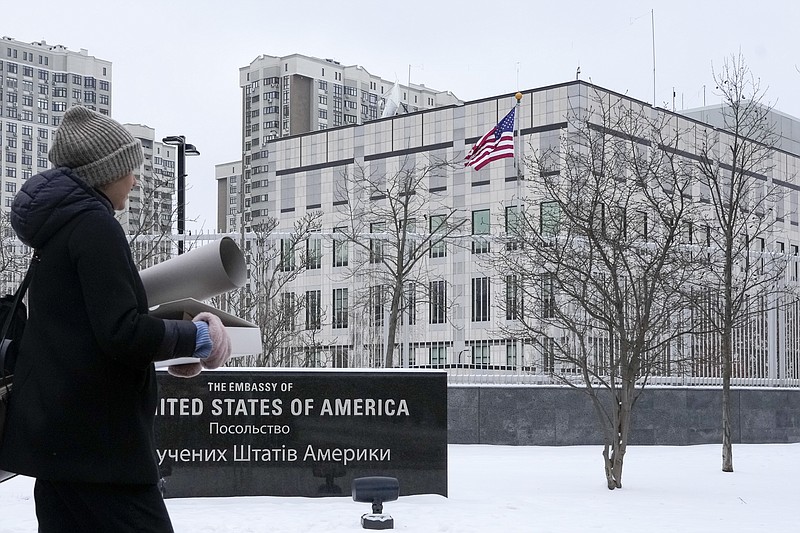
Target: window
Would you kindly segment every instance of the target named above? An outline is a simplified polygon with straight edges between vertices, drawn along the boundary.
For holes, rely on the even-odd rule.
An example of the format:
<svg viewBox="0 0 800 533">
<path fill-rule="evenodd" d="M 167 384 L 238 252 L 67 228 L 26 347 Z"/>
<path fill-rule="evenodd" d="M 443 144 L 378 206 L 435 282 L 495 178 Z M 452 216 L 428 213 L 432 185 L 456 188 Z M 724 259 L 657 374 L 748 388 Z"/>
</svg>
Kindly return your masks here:
<svg viewBox="0 0 800 533">
<path fill-rule="evenodd" d="M 430 365 L 443 365 L 447 363 L 447 357 L 446 346 L 442 345 L 435 345 L 430 347 Z"/>
<path fill-rule="evenodd" d="M 516 367 L 518 363 L 517 350 L 517 344 L 513 342 L 509 342 L 506 346 L 506 365 L 510 367 Z"/>
<path fill-rule="evenodd" d="M 489 235 L 490 231 L 490 209 L 472 211 L 472 236 L 478 236 Z M 473 237 L 472 246 L 472 250 L 473 254 L 486 253 L 490 252 L 490 247 L 488 239 L 484 237 Z"/>
<path fill-rule="evenodd" d="M 555 343 L 553 338 L 549 337 L 545 337 L 543 340 L 542 352 L 543 364 L 543 370 L 552 374 L 555 370 Z"/>
<path fill-rule="evenodd" d="M 406 357 L 404 358 L 407 363 L 407 366 L 411 367 L 416 365 L 416 355 L 414 346 L 407 345 L 407 352 L 406 349 L 406 345 L 402 345 L 403 353 Z"/>
<path fill-rule="evenodd" d="M 486 366 L 490 364 L 490 346 L 487 344 L 477 344 L 472 346 L 472 363 L 475 365 L 481 365 Z"/>
<path fill-rule="evenodd" d="M 412 325 L 416 324 L 416 286 L 414 282 L 407 282 L 404 295 L 405 297 L 405 315 L 401 315 L 401 323 L 405 323 L 405 318 L 407 318 L 408 325 Z"/>
<path fill-rule="evenodd" d="M 370 239 L 370 263 L 381 263 L 384 258 L 384 245 L 382 233 L 386 231 L 385 223 L 379 221 L 379 223 L 370 223 L 370 231 L 372 235 Z"/>
<path fill-rule="evenodd" d="M 446 323 L 446 285 L 444 280 L 437 280 L 429 283 L 429 323 L 434 324 Z"/>
<path fill-rule="evenodd" d="M 333 289 L 333 317 L 332 328 L 336 329 L 347 328 L 348 326 L 348 288 Z"/>
<path fill-rule="evenodd" d="M 544 274 L 542 278 L 542 314 L 543 318 L 548 319 L 554 318 L 556 313 L 555 282 L 555 276 L 552 274 Z"/>
<path fill-rule="evenodd" d="M 443 237 L 435 234 L 441 234 L 444 229 L 445 215 L 432 215 L 429 220 L 429 230 L 432 236 L 431 238 L 430 257 L 446 257 L 447 253 L 446 243 Z"/>
<path fill-rule="evenodd" d="M 505 232 L 507 237 L 506 248 L 508 250 L 517 250 L 519 243 L 517 238 L 521 233 L 520 211 L 518 206 L 508 206 L 505 210 Z"/>
<path fill-rule="evenodd" d="M 67 83 L 67 73 L 53 73 L 53 82 L 56 83 Z"/>
<path fill-rule="evenodd" d="M 333 245 L 333 266 L 337 267 L 348 266 L 348 245 L 347 241 L 344 237 L 335 235 L 338 233 L 342 233 L 347 229 L 343 227 L 334 228 Z"/>
<path fill-rule="evenodd" d="M 322 242 L 320 238 L 316 236 L 310 236 L 306 242 L 307 269 L 321 269 L 322 247 Z"/>
<path fill-rule="evenodd" d="M 650 235 L 649 234 L 649 223 L 648 216 L 647 212 L 643 211 L 637 211 L 637 217 L 638 229 L 640 236 L 640 238 L 646 241 L 649 240 Z"/>
<path fill-rule="evenodd" d="M 109 89 L 109 82 L 107 81 L 102 80 L 98 82 L 99 84 L 99 89 L 104 91 L 108 91 Z"/>
<path fill-rule="evenodd" d="M 294 243 L 288 239 L 281 239 L 281 252 L 279 268 L 282 271 L 291 271 L 295 269 L 295 256 Z M 235 198 L 231 199 L 235 201 Z"/>
<path fill-rule="evenodd" d="M 52 110 L 58 112 L 62 112 L 66 111 L 66 102 L 60 101 L 54 101 L 52 104 Z"/>
<path fill-rule="evenodd" d="M 321 291 L 319 290 L 306 291 L 305 302 L 305 328 L 308 330 L 317 330 L 321 328 Z"/>
<path fill-rule="evenodd" d="M 335 368 L 347 368 L 349 365 L 349 348 L 346 346 L 334 346 L 332 350 L 332 366 Z"/>
<path fill-rule="evenodd" d="M 295 331 L 295 302 L 294 293 L 290 292 L 284 292 L 280 294 L 279 306 L 280 304 L 279 315 L 279 323 L 281 331 Z"/>
<path fill-rule="evenodd" d="M 404 231 L 402 235 L 405 239 L 405 257 L 411 260 L 416 255 L 417 243 L 416 239 L 417 227 L 416 220 L 412 219 L 400 220 L 400 222 Z"/>
<path fill-rule="evenodd" d="M 384 291 L 383 286 L 377 285 L 370 287 L 369 292 L 370 320 L 370 325 L 378 326 L 382 326 L 384 322 Z"/>
<path fill-rule="evenodd" d="M 540 209 L 540 232 L 543 237 L 552 237 L 557 235 L 559 231 L 560 217 L 560 209 L 557 202 L 552 201 L 541 202 Z"/>
<path fill-rule="evenodd" d="M 486 277 L 472 278 L 472 322 L 484 322 L 490 320 L 490 278 Z"/>
<path fill-rule="evenodd" d="M 505 298 L 506 320 L 515 320 L 522 317 L 521 296 L 521 292 L 519 288 L 519 281 L 517 275 L 506 275 L 505 278 L 506 291 Z"/>
</svg>

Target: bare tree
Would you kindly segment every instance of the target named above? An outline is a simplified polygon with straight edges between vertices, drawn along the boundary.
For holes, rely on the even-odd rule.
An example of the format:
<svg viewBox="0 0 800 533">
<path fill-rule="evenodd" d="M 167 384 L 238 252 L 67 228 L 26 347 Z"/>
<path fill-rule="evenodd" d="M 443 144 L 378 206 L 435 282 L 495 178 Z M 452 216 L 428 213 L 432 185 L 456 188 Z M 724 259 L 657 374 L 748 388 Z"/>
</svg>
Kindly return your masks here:
<svg viewBox="0 0 800 533">
<path fill-rule="evenodd" d="M 172 181 L 157 174 L 143 175 L 138 177 L 136 194 L 131 196 L 127 211 L 119 213 L 118 218 L 126 229 L 133 256 L 138 268 L 143 269 L 168 259 L 172 253 L 172 223 L 175 219 L 177 210 L 172 204 L 171 199 Z"/>
<path fill-rule="evenodd" d="M 21 242 L 17 239 L 16 235 L 11 226 L 9 212 L 0 210 L 0 273 L 2 273 L 2 277 L 0 277 L 0 294 L 13 293 L 21 282 L 28 267 L 30 260 L 30 254 L 27 250 L 27 246 L 23 246 Z"/>
<path fill-rule="evenodd" d="M 765 93 L 740 54 L 727 59 L 719 71 L 713 71 L 713 77 L 722 100 L 720 129 L 707 128 L 698 138 L 697 152 L 701 158 L 697 165 L 702 197 L 709 207 L 702 212 L 709 230 L 709 267 L 703 280 L 705 298 L 696 306 L 708 325 L 709 330 L 719 335 L 719 362 L 722 378 L 722 471 L 733 472 L 730 390 L 735 358 L 748 352 L 748 346 L 736 346 L 733 333 L 766 307 L 774 307 L 785 276 L 786 258 L 782 250 L 772 249 L 777 217 L 782 217 L 782 212 L 776 213 L 776 208 L 782 201 L 782 189 L 772 180 L 773 156 L 778 137 L 770 120 L 771 107 L 764 102 Z M 761 300 L 761 305 L 753 305 L 756 300 Z"/>
<path fill-rule="evenodd" d="M 318 262 L 319 257 L 304 245 L 316 235 L 320 228 L 321 212 L 312 212 L 297 221 L 290 232 L 282 233 L 277 231 L 279 224 L 276 218 L 269 218 L 253 227 L 253 236 L 246 241 L 244 250 L 249 272 L 247 285 L 238 291 L 233 291 L 224 297 L 226 301 L 224 305 L 237 315 L 252 321 L 260 328 L 263 352 L 257 356 L 239 358 L 233 362 L 243 366 L 284 366 L 290 364 L 301 366 L 314 366 L 301 361 L 297 357 L 312 356 L 318 344 L 314 331 L 322 327 L 322 318 L 313 320 L 310 329 L 299 322 L 307 305 L 304 294 L 297 294 L 291 290 L 292 283 L 304 272 Z"/>
<path fill-rule="evenodd" d="M 466 221 L 457 216 L 457 210 L 443 202 L 443 196 L 430 192 L 432 182 L 445 179 L 453 163 L 444 159 L 426 157 L 418 164 L 413 156 L 399 161 L 397 168 L 372 167 L 368 164 L 355 164 L 352 173 L 345 172 L 337 194 L 344 204 L 340 224 L 334 237 L 351 244 L 356 252 L 349 264 L 348 277 L 369 280 L 362 288 L 366 296 L 359 299 L 370 321 L 382 325 L 386 322 L 386 340 L 380 351 L 385 354 L 383 363 L 385 367 L 393 367 L 395 343 L 402 314 L 410 303 L 418 303 L 425 299 L 424 290 L 421 299 L 415 293 L 425 286 L 424 266 L 428 257 L 437 254 L 457 235 Z M 384 314 L 384 303 L 388 303 L 388 311 Z"/>
<path fill-rule="evenodd" d="M 672 345 L 688 330 L 680 288 L 691 276 L 690 266 L 693 250 L 682 234 L 691 216 L 691 165 L 675 154 L 680 133 L 674 116 L 655 112 L 643 104 L 597 90 L 584 100 L 573 102 L 559 146 L 535 151 L 527 159 L 527 192 L 541 204 L 517 207 L 516 221 L 508 228 L 506 245 L 498 252 L 498 268 L 506 277 L 506 316 L 517 319 L 503 333 L 526 341 L 540 357 L 539 362 L 556 380 L 587 392 L 604 436 L 603 458 L 608 489 L 622 488 L 623 459 L 627 448 L 634 406 L 650 377 L 681 365 Z"/>
</svg>

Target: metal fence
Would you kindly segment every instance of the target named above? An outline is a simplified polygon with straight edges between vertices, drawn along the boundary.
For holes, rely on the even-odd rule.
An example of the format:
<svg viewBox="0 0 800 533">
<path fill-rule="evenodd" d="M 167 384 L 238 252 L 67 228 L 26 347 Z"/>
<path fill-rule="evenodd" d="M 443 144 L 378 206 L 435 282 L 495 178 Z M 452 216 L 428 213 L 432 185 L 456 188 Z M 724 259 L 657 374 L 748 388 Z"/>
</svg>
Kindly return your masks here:
<svg viewBox="0 0 800 533">
<path fill-rule="evenodd" d="M 800 300 L 780 306 L 767 306 L 762 298 L 754 298 L 751 304 L 754 310 L 747 322 L 735 330 L 732 386 L 738 387 L 763 387 L 800 388 Z M 459 355 L 452 354 L 435 364 L 419 364 L 405 357 L 400 358 L 404 367 L 445 369 L 450 384 L 473 385 L 562 385 L 566 380 L 582 386 L 582 379 L 576 369 L 547 359 L 546 355 L 529 346 L 523 348 L 518 359 L 507 361 L 502 356 L 491 358 L 487 364 L 462 364 Z M 647 385 L 669 386 L 720 387 L 722 382 L 718 353 L 720 344 L 718 333 L 686 335 L 674 341 L 663 356 L 671 362 L 661 366 L 659 371 L 647 378 Z M 312 354 L 301 348 L 287 346 L 287 356 L 280 358 L 285 366 L 305 366 L 373 368 L 382 366 L 382 347 L 371 338 L 350 334 L 345 346 L 317 347 Z M 4 270 L 0 276 L 0 290 L 3 294 L 13 292 L 24 274 L 30 250 L 17 242 L 7 241 L 2 244 L 7 251 L 20 254 L 15 268 Z M 220 233 L 186 236 L 188 249 L 221 238 Z M 489 342 L 499 350 L 511 343 L 523 344 L 518 340 L 497 338 Z M 599 338 L 597 358 L 607 360 L 608 341 Z M 415 339 L 417 346 L 427 346 L 432 344 L 425 332 Z M 408 347 L 401 344 L 396 348 L 401 352 Z"/>
</svg>

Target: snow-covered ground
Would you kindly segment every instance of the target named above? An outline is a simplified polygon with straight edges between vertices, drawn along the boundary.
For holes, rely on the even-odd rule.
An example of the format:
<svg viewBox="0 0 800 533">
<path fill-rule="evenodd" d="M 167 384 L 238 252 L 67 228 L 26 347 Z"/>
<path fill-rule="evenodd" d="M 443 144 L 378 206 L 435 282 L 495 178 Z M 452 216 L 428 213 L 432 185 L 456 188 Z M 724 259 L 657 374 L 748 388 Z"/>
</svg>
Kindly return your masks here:
<svg viewBox="0 0 800 533">
<path fill-rule="evenodd" d="M 396 531 L 423 533 L 549 532 L 748 533 L 786 533 L 800 531 L 800 444 L 735 445 L 734 449 L 734 473 L 721 473 L 721 445 L 677 447 L 630 447 L 625 460 L 624 489 L 612 491 L 606 490 L 599 446 L 557 447 L 526 447 L 449 445 L 449 498 L 430 495 L 402 497 L 385 505 L 385 511 L 394 517 Z M 370 511 L 370 505 L 356 502 L 348 497 L 320 498 L 241 497 L 237 498 L 199 498 L 166 500 L 177 533 L 265 532 L 276 533 L 338 533 L 362 531 L 359 516 Z M 36 532 L 31 479 L 18 477 L 0 485 L 0 533 Z"/>
</svg>

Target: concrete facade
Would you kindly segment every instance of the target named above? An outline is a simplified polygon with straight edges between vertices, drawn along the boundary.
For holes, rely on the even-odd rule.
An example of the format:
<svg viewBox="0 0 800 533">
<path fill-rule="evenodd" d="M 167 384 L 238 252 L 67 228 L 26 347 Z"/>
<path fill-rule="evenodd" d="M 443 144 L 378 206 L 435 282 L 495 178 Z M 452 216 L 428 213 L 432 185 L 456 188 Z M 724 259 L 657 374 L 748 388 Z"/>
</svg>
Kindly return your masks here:
<svg viewBox="0 0 800 533">
<path fill-rule="evenodd" d="M 603 439 L 588 396 L 579 389 L 560 387 L 502 387 L 452 386 L 448 386 L 448 441 L 453 444 L 529 445 L 549 446 L 602 444 Z M 629 443 L 633 445 L 689 445 L 721 443 L 721 389 L 694 388 L 647 388 L 635 405 Z M 800 443 L 800 390 L 756 389 L 741 388 L 731 390 L 733 427 L 732 438 L 734 443 Z"/>
</svg>

